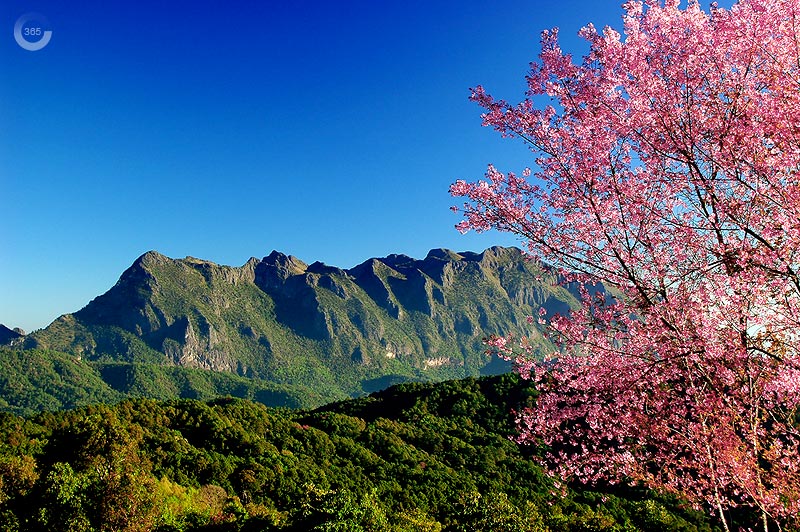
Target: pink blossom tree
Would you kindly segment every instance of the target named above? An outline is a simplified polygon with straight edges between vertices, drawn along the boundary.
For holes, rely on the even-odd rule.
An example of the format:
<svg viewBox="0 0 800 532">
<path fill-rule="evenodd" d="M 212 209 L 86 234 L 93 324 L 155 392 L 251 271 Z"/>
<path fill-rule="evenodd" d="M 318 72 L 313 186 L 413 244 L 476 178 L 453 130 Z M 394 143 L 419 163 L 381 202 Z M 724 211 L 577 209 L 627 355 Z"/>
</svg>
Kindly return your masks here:
<svg viewBox="0 0 800 532">
<path fill-rule="evenodd" d="M 527 143 L 536 155 L 534 170 L 503 174 L 490 165 L 484 181 L 453 183 L 451 194 L 466 198 L 459 230 L 506 230 L 526 238 L 532 256 L 558 267 L 566 279 L 583 286 L 583 308 L 549 319 L 548 332 L 561 348 L 543 361 L 534 356 L 526 339 L 492 338 L 492 350 L 514 358 L 521 373 L 534 379 L 540 392 L 536 406 L 518 414 L 519 440 L 546 444 L 545 461 L 555 475 L 587 482 L 637 481 L 655 489 L 673 491 L 711 509 L 728 529 L 728 509 L 739 506 L 753 508 L 765 529 L 795 523 L 800 510 L 800 353 L 800 5 L 800 0 L 741 0 L 729 10 L 713 7 L 705 13 L 695 0 L 682 10 L 676 0 L 625 3 L 624 36 L 607 27 L 601 34 L 590 25 L 580 32 L 591 48 L 579 65 L 559 48 L 556 30 L 543 32 L 540 62 L 532 64 L 526 100 L 516 106 L 493 98 L 478 86 L 471 97 L 484 108 L 483 123 Z M 602 283 L 614 297 L 598 295 L 593 283 Z"/>
</svg>

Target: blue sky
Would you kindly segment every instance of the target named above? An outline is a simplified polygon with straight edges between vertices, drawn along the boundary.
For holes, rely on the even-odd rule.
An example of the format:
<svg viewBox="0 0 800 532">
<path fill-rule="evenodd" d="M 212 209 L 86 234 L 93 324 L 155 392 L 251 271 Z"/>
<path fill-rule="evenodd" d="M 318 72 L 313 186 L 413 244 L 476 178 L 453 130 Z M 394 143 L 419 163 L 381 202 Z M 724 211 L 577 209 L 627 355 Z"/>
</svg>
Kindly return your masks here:
<svg viewBox="0 0 800 532">
<path fill-rule="evenodd" d="M 515 238 L 494 233 L 462 236 L 452 228 L 460 219 L 448 210 L 456 201 L 446 193 L 452 180 L 481 178 L 488 162 L 515 172 L 533 163 L 525 146 L 480 126 L 480 109 L 468 101 L 469 88 L 482 83 L 493 95 L 516 101 L 523 97 L 526 70 L 539 51 L 540 30 L 559 26 L 564 48 L 582 56 L 586 47 L 575 35 L 585 23 L 621 28 L 621 2 L 601 0 L 487 2 L 480 0 L 345 1 L 175 2 L 124 1 L 32 2 L 10 0 L 0 5 L 0 182 L 3 206 L 0 210 L 0 323 L 29 330 L 44 327 L 61 314 L 76 311 L 112 286 L 122 271 L 151 248 L 172 257 L 193 256 L 235 266 L 276 249 L 303 259 L 349 268 L 373 256 L 402 253 L 421 258 L 433 247 L 478 251 L 495 244 L 513 245 Z M 44 14 L 52 32 L 52 40 L 40 51 L 24 51 L 13 38 L 14 21 L 29 11 Z"/>
</svg>

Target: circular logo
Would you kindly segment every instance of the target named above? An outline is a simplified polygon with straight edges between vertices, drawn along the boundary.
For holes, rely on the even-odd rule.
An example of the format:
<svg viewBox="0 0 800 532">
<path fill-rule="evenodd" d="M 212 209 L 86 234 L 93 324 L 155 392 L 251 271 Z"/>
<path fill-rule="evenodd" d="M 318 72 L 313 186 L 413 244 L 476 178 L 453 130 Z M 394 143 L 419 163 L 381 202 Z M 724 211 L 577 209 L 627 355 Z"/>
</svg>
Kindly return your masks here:
<svg viewBox="0 0 800 532">
<path fill-rule="evenodd" d="M 49 23 L 45 17 L 37 13 L 27 13 L 18 18 L 14 27 L 14 37 L 18 45 L 22 48 L 29 51 L 37 51 L 43 49 L 50 42 L 52 35 L 52 31 Z"/>
</svg>

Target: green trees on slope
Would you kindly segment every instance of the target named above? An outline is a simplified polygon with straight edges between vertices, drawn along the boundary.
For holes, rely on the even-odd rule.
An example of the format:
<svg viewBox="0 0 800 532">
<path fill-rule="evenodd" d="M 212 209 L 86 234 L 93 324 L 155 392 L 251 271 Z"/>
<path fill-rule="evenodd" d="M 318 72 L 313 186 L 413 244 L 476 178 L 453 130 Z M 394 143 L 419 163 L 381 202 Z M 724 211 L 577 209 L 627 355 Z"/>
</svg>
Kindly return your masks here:
<svg viewBox="0 0 800 532">
<path fill-rule="evenodd" d="M 21 350 L 0 346 L 0 410 L 19 415 L 32 415 L 38 412 L 73 408 L 102 403 L 115 403 L 125 398 L 146 397 L 166 400 L 177 397 L 205 400 L 220 396 L 230 396 L 248 399 L 272 406 L 308 408 L 332 401 L 340 397 L 301 385 L 283 385 L 228 373 L 169 365 L 120 362 L 90 362 L 65 353 L 42 349 Z"/>
<path fill-rule="evenodd" d="M 528 458 L 531 449 L 513 444 L 510 411 L 529 402 L 531 391 L 513 375 L 435 384 L 404 384 L 364 398 L 333 404 L 314 411 L 279 410 L 237 399 L 221 399 L 207 403 L 191 400 L 128 400 L 113 406 L 96 406 L 65 412 L 39 414 L 29 420 L 0 413 L 0 530 L 155 531 L 433 531 L 501 530 L 505 531 L 660 530 L 711 531 L 704 517 L 675 503 L 640 492 L 569 492 L 563 496 Z"/>
</svg>

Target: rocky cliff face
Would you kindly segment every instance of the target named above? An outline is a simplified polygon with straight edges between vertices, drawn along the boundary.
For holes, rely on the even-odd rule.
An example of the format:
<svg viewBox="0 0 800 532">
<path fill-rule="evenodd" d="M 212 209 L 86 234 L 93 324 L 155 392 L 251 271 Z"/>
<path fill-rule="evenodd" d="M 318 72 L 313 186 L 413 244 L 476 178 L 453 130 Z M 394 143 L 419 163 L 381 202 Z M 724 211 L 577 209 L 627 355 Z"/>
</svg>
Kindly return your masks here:
<svg viewBox="0 0 800 532">
<path fill-rule="evenodd" d="M 333 387 L 347 394 L 356 394 L 389 375 L 424 380 L 475 375 L 498 367 L 483 352 L 482 339 L 490 334 L 532 334 L 543 350 L 552 347 L 526 323 L 526 316 L 536 314 L 540 308 L 563 312 L 577 303 L 572 294 L 556 284 L 556 276 L 527 260 L 517 248 L 494 247 L 478 253 L 434 249 L 422 261 L 402 255 L 371 259 L 346 271 L 317 262 L 308 265 L 296 258 L 275 251 L 260 260 L 253 258 L 241 267 L 228 267 L 189 257 L 177 261 L 152 251 L 138 258 L 111 289 L 74 314 L 62 316 L 47 328 L 24 338 L 25 345 L 66 351 L 91 360 L 168 364 L 230 372 L 280 383 L 301 382 Z"/>
</svg>

